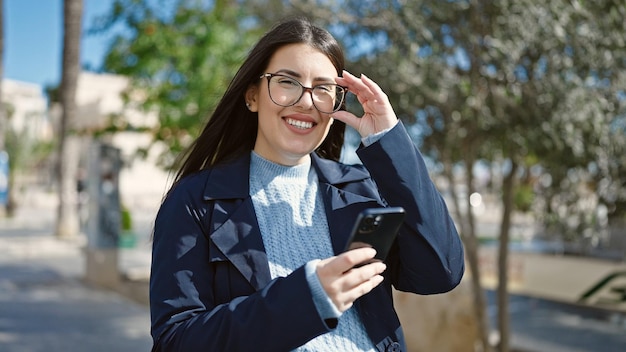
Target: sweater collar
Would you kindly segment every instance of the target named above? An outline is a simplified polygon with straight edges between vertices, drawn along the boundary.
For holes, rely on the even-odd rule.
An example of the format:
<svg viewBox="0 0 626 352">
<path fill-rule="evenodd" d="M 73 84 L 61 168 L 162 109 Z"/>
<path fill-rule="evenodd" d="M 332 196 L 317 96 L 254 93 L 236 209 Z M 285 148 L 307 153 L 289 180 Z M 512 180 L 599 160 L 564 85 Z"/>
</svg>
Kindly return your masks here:
<svg viewBox="0 0 626 352">
<path fill-rule="evenodd" d="M 289 179 L 293 181 L 299 180 L 303 180 L 306 182 L 309 172 L 311 164 L 310 158 L 306 158 L 306 162 L 297 165 L 287 166 L 278 164 L 264 158 L 253 151 L 251 153 L 251 161 L 250 168 L 252 175 L 251 179 L 255 178 L 263 184 L 269 184 L 274 178 Z"/>
</svg>

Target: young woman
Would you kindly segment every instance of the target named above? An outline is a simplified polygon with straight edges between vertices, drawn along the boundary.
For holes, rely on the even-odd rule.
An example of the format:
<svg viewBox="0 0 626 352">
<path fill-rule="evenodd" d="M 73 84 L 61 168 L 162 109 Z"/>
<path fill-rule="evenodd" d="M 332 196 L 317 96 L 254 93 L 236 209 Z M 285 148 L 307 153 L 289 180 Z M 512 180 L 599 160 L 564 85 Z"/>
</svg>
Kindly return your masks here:
<svg viewBox="0 0 626 352">
<path fill-rule="evenodd" d="M 364 75 L 356 77 L 344 70 L 343 52 L 334 38 L 327 32 L 300 18 L 280 23 L 260 39 L 238 71 L 200 136 L 186 153 L 174 184 L 163 201 L 155 222 L 150 295 L 154 351 L 398 351 L 406 349 L 401 327 L 392 303 L 392 288 L 422 294 L 448 292 L 460 282 L 464 269 L 463 248 L 444 201 L 430 179 L 421 156 L 378 85 Z M 360 265 L 375 257 L 372 247 L 344 251 L 356 215 L 368 207 L 403 206 L 407 215 L 386 261 Z M 338 162 L 346 123 L 356 129 L 363 138 L 357 153 L 364 165 L 345 165 Z M 355 94 L 365 113 L 361 118 L 341 109 L 346 93 Z"/>
</svg>

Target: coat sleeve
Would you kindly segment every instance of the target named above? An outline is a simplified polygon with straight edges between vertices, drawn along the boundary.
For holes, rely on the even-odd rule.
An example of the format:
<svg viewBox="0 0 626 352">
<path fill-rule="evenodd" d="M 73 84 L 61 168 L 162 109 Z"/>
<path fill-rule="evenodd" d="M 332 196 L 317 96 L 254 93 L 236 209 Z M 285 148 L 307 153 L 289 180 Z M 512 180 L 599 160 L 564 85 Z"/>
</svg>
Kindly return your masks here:
<svg viewBox="0 0 626 352">
<path fill-rule="evenodd" d="M 289 351 L 317 336 L 330 330 L 317 313 L 305 275 L 303 267 L 286 277 L 275 279 L 265 287 L 255 292 L 251 285 L 227 262 L 214 263 L 209 260 L 210 243 L 205 228 L 207 209 L 210 205 L 198 195 L 203 188 L 191 185 L 179 185 L 169 195 L 160 208 L 155 222 L 150 287 L 150 304 L 153 341 L 153 351 L 251 351 Z"/>
<path fill-rule="evenodd" d="M 400 121 L 396 126 L 375 143 L 367 147 L 361 147 L 357 152 L 376 184 L 381 195 L 390 206 L 402 206 L 406 212 L 405 222 L 398 235 L 397 240 L 388 257 L 388 272 L 396 289 L 422 294 L 429 294 L 446 292 L 459 285 L 464 271 L 464 256 L 462 243 L 443 199 L 430 178 L 423 157 L 411 139 Z"/>
</svg>

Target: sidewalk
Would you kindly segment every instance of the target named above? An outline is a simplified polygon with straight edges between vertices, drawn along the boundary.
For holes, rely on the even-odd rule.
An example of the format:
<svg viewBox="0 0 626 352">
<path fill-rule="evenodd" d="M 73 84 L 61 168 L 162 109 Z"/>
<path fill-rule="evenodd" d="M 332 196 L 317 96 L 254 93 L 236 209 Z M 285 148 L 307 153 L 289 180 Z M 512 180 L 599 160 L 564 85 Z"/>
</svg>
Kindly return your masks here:
<svg viewBox="0 0 626 352">
<path fill-rule="evenodd" d="M 0 247 L 2 251 L 0 258 L 0 352 L 32 352 L 47 351 L 58 352 L 88 351 L 92 352 L 119 351 L 149 351 L 152 345 L 150 334 L 149 308 L 118 293 L 87 286 L 84 281 L 85 262 L 83 250 L 85 244 L 83 238 L 71 241 L 58 240 L 52 235 L 54 210 L 44 207 L 23 208 L 15 219 L 0 219 Z M 147 270 L 146 255 L 139 244 L 130 254 L 123 249 L 120 254 L 120 265 L 127 265 L 130 270 Z"/>
</svg>

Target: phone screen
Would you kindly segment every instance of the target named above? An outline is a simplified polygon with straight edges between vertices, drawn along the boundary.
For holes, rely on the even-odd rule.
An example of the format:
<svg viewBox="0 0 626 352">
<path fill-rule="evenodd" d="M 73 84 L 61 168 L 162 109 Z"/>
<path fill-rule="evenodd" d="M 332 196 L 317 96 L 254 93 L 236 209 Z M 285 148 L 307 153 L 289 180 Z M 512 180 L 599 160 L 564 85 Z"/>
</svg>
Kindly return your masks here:
<svg viewBox="0 0 626 352">
<path fill-rule="evenodd" d="M 377 252 L 374 260 L 384 261 L 402 224 L 405 214 L 404 209 L 400 207 L 390 207 L 388 208 L 372 208 L 364 210 L 358 215 L 352 230 L 350 240 L 346 250 L 364 247 L 366 246 L 375 248 Z"/>
</svg>

